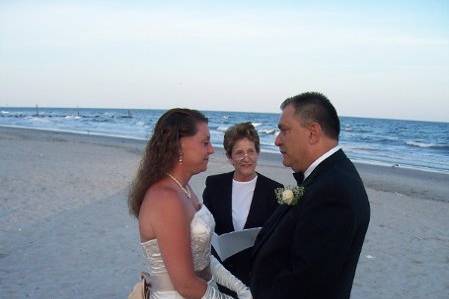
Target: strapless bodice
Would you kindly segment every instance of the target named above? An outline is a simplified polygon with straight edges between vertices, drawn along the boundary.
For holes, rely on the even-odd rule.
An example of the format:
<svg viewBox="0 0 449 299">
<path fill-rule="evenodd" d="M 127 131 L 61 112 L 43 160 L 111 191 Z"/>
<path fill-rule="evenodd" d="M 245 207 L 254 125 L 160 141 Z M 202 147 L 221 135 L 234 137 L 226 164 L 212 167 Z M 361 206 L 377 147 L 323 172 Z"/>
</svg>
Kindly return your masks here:
<svg viewBox="0 0 449 299">
<path fill-rule="evenodd" d="M 190 224 L 192 257 L 193 259 L 195 271 L 200 271 L 209 266 L 211 250 L 211 238 L 215 228 L 215 222 L 213 216 L 204 204 L 194 215 Z M 142 246 L 147 259 L 149 263 L 149 272 L 151 275 L 167 273 L 167 271 L 159 248 L 157 238 L 141 243 Z"/>
</svg>

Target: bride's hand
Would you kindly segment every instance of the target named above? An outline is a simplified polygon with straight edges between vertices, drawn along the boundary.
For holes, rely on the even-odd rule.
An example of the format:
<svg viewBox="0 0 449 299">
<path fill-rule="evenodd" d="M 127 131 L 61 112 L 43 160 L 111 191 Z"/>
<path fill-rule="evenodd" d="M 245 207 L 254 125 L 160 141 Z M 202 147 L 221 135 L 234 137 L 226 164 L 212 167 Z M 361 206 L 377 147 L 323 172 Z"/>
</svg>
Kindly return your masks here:
<svg viewBox="0 0 449 299">
<path fill-rule="evenodd" d="M 239 292 L 237 294 L 238 298 L 241 299 L 253 299 L 250 289 L 246 287 L 245 289 L 239 290 Z"/>
<path fill-rule="evenodd" d="M 215 257 L 211 255 L 211 261 L 210 265 L 212 274 L 217 283 L 235 292 L 236 292 L 238 299 L 251 299 L 253 298 L 249 288 L 227 270 Z"/>
</svg>

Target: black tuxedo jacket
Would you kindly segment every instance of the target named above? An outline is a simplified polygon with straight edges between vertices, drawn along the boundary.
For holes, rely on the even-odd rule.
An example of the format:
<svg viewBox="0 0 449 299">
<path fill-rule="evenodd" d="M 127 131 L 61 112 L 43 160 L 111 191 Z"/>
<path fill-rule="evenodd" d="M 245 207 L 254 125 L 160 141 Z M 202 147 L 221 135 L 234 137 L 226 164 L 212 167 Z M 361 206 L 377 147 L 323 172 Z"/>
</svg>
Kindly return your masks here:
<svg viewBox="0 0 449 299">
<path fill-rule="evenodd" d="M 232 185 L 234 172 L 220 174 L 209 176 L 206 180 L 206 187 L 203 193 L 203 202 L 214 216 L 216 224 L 215 231 L 218 235 L 225 233 L 234 231 L 232 216 Z M 279 183 L 274 181 L 258 173 L 257 179 L 252 201 L 244 229 L 263 226 L 267 220 L 278 207 L 274 192 L 275 188 L 284 187 Z M 225 267 L 245 284 L 249 285 L 249 277 L 252 248 L 249 248 L 230 257 L 222 262 Z"/>
<path fill-rule="evenodd" d="M 370 208 L 366 192 L 358 172 L 341 149 L 319 164 L 307 179 L 301 184 L 304 188 L 304 195 L 296 206 L 281 205 L 272 216 L 259 234 L 253 249 L 253 263 L 250 288 L 255 299 L 311 298 L 315 299 L 326 298 L 349 298 L 356 268 L 370 217 Z"/>
</svg>

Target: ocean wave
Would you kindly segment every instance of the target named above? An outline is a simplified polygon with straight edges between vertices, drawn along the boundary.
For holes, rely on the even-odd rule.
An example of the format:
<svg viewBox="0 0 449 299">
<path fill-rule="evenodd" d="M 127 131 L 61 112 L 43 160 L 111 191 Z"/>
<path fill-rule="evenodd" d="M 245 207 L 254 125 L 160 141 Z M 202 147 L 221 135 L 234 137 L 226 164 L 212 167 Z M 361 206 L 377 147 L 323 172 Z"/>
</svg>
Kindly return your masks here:
<svg viewBox="0 0 449 299">
<path fill-rule="evenodd" d="M 46 118 L 35 116 L 36 117 L 31 117 L 27 119 L 30 121 L 31 121 L 31 123 L 35 124 L 39 124 L 46 123 L 50 124 L 52 123 L 51 120 L 50 120 Z"/>
<path fill-rule="evenodd" d="M 216 130 L 221 132 L 225 132 L 229 127 L 230 126 L 218 126 Z"/>
<path fill-rule="evenodd" d="M 382 144 L 389 144 L 394 143 L 392 144 L 398 143 L 399 139 L 398 137 L 385 135 L 384 136 L 378 135 L 368 134 L 362 135 L 358 134 L 354 134 L 350 136 L 347 136 L 347 139 L 351 141 L 358 141 L 371 143 Z"/>
<path fill-rule="evenodd" d="M 6 111 L 2 111 L 2 113 L 0 115 L 1 117 L 10 118 L 23 118 L 27 116 L 27 115 L 20 113 L 10 113 Z M 3 113 L 4 112 L 6 113 Z"/>
<path fill-rule="evenodd" d="M 75 119 L 75 120 L 83 118 L 81 116 L 73 115 L 68 115 L 63 118 L 68 119 Z"/>
<path fill-rule="evenodd" d="M 258 130 L 258 134 L 261 135 L 274 135 L 276 133 L 276 129 L 272 128 L 268 128 L 270 129 L 264 129 Z"/>
<path fill-rule="evenodd" d="M 87 119 L 88 122 L 105 123 L 113 123 L 116 121 L 112 118 L 106 118 L 103 116 L 101 116 L 95 115 L 94 118 L 90 119 Z"/>
<path fill-rule="evenodd" d="M 445 149 L 449 150 L 449 144 L 441 144 L 427 143 L 416 141 L 411 140 L 404 142 L 408 145 L 413 147 L 426 148 L 436 149 L 447 150 Z"/>
<path fill-rule="evenodd" d="M 219 125 L 211 123 L 209 123 L 208 126 L 210 130 L 217 130 L 219 126 Z"/>
<path fill-rule="evenodd" d="M 105 117 L 114 118 L 115 114 L 116 113 L 110 112 L 106 112 L 102 113 L 102 116 Z"/>
<path fill-rule="evenodd" d="M 358 134 L 363 133 L 369 133 L 369 134 L 373 133 L 373 130 L 371 129 L 360 128 L 351 126 L 344 126 L 346 127 L 342 127 L 342 131 L 347 132 L 356 133 Z"/>
<path fill-rule="evenodd" d="M 354 145 L 346 144 L 342 145 L 345 150 L 359 152 L 357 151 L 366 152 L 377 152 L 381 150 L 378 148 L 367 147 Z"/>
</svg>

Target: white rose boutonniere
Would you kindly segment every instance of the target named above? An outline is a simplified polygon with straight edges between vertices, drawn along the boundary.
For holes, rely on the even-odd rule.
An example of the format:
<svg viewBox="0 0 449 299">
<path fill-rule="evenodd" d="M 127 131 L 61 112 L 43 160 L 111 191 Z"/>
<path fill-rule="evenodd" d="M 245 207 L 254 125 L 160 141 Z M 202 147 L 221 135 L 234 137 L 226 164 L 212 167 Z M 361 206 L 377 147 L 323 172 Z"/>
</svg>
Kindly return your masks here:
<svg viewBox="0 0 449 299">
<path fill-rule="evenodd" d="M 280 204 L 292 205 L 296 205 L 302 197 L 304 193 L 304 187 L 296 186 L 287 186 L 283 188 L 278 188 L 274 189 L 277 200 L 277 202 Z"/>
</svg>

